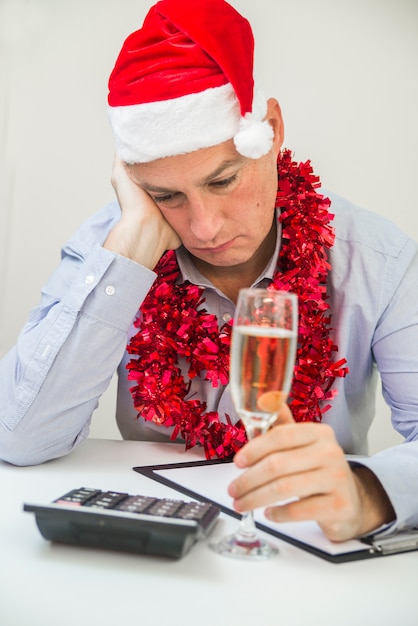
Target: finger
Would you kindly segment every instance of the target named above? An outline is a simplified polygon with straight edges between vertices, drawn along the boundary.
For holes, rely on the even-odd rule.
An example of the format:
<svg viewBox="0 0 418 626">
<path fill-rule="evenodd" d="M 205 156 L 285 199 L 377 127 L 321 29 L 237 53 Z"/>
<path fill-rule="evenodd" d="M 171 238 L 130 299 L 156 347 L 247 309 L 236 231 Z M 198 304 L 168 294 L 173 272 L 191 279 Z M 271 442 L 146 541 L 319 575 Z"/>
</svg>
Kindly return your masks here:
<svg viewBox="0 0 418 626">
<path fill-rule="evenodd" d="M 122 174 L 127 175 L 126 165 L 121 161 L 115 153 L 112 169 L 111 178 L 111 184 L 115 190 L 117 185 L 118 180 Z"/>
<path fill-rule="evenodd" d="M 330 496 L 326 494 L 320 494 L 286 503 L 282 505 L 270 506 L 265 509 L 264 514 L 268 520 L 279 523 L 294 522 L 313 520 L 320 521 L 326 511 L 331 508 Z"/>
<path fill-rule="evenodd" d="M 321 435 L 320 427 L 325 426 L 311 423 L 297 424 L 293 422 L 275 426 L 266 433 L 257 437 L 249 442 L 242 448 L 237 453 L 234 458 L 235 464 L 241 468 L 249 467 L 268 455 L 276 452 L 303 447 L 315 443 Z"/>
<path fill-rule="evenodd" d="M 234 508 L 240 512 L 296 499 L 300 499 L 332 492 L 334 488 L 334 484 L 327 471 L 322 468 L 306 471 L 300 473 L 287 475 L 276 478 L 256 487 L 256 488 L 241 492 L 240 496 L 234 499 Z"/>
<path fill-rule="evenodd" d="M 277 391 L 268 391 L 261 394 L 258 398 L 257 403 L 257 407 L 262 411 L 271 414 L 281 411 L 281 410 L 285 403 L 288 395 L 284 392 L 275 390 Z"/>
<path fill-rule="evenodd" d="M 253 466 L 243 472 L 230 483 L 229 492 L 232 497 L 238 499 L 255 490 L 276 480 L 295 474 L 307 473 L 316 470 L 322 466 L 321 460 L 322 456 L 315 453 L 307 448 L 301 448 L 288 451 L 276 452 L 267 456 Z"/>
<path fill-rule="evenodd" d="M 289 423 L 295 423 L 291 410 L 288 404 L 284 403 L 276 419 L 275 425 Z"/>
<path fill-rule="evenodd" d="M 343 471 L 331 469 L 322 463 L 322 455 L 312 454 L 306 454 L 304 449 L 272 455 L 244 472 L 229 485 L 228 492 L 234 499 L 238 510 L 246 510 L 255 507 L 263 506 L 291 498 L 300 498 L 316 494 L 330 492 L 344 485 Z"/>
<path fill-rule="evenodd" d="M 333 494 L 323 494 L 291 502 L 283 505 L 273 506 L 269 507 L 264 511 L 265 517 L 271 521 L 279 523 L 309 521 L 316 521 L 323 532 L 332 541 L 338 542 L 349 539 L 359 534 L 358 517 L 355 513 L 351 502 L 347 498 L 344 508 L 340 507 L 336 508 Z"/>
</svg>

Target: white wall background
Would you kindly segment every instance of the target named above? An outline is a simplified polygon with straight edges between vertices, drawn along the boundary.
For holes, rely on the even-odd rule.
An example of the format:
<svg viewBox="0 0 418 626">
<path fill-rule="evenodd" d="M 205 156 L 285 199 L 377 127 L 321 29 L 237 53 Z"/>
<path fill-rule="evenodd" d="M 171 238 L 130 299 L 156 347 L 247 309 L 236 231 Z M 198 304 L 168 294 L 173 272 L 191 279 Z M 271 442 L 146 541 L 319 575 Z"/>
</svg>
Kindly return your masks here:
<svg viewBox="0 0 418 626">
<path fill-rule="evenodd" d="M 0 357 L 11 347 L 31 308 L 37 302 L 39 290 L 59 260 L 59 249 L 83 219 L 114 197 L 109 180 L 113 155 L 113 144 L 106 114 L 107 79 L 125 36 L 140 26 L 150 3 L 145 0 L 0 0 Z M 286 125 L 286 146 L 294 150 L 297 160 L 311 159 L 325 186 L 372 210 L 391 218 L 418 239 L 417 179 L 418 175 L 418 0 L 230 0 L 252 22 L 256 39 L 256 65 L 259 82 L 267 96 L 276 96 L 281 103 Z M 114 420 L 114 384 L 104 397 L 93 421 L 92 436 L 119 437 Z M 372 435 L 372 451 L 397 440 L 391 434 L 387 409 L 379 403 L 379 413 Z"/>
</svg>

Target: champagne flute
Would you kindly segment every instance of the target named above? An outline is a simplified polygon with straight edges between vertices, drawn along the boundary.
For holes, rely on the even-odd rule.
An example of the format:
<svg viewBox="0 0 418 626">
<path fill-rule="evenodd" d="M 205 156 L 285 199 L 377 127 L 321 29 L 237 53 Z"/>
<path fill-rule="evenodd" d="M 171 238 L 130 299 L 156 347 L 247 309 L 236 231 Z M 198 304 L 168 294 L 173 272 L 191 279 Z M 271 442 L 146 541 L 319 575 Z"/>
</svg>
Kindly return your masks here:
<svg viewBox="0 0 418 626">
<path fill-rule="evenodd" d="M 251 288 L 240 290 L 235 313 L 231 344 L 230 382 L 232 398 L 236 409 L 244 425 L 249 440 L 265 432 L 274 424 L 281 409 L 286 400 L 292 383 L 297 341 L 297 329 L 298 307 L 297 296 L 291 293 L 264 289 Z M 252 511 L 242 515 L 240 527 L 236 533 L 213 541 L 209 546 L 216 552 L 228 556 L 258 559 L 266 559 L 278 553 L 277 547 L 261 538 L 256 529 Z"/>
</svg>

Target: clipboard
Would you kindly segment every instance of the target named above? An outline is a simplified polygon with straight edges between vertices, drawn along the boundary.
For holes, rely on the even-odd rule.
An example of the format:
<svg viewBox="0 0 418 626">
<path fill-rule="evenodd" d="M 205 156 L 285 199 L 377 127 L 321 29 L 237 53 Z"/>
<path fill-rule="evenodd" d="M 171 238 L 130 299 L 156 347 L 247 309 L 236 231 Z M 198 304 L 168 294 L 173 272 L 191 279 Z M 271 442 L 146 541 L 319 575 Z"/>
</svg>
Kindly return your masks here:
<svg viewBox="0 0 418 626">
<path fill-rule="evenodd" d="M 332 563 L 340 563 L 396 554 L 418 549 L 418 529 L 378 538 L 355 539 L 339 543 L 330 542 L 315 521 L 284 523 L 269 522 L 263 515 L 262 509 L 254 512 L 256 525 L 258 529 Z M 231 506 L 232 501 L 227 492 L 226 487 L 240 472 L 230 460 L 219 460 L 215 459 L 180 463 L 133 467 L 134 470 L 142 475 L 167 486 L 195 500 L 212 503 L 219 507 L 222 512 L 237 519 L 241 517 Z M 225 485 L 224 491 L 221 485 Z"/>
</svg>

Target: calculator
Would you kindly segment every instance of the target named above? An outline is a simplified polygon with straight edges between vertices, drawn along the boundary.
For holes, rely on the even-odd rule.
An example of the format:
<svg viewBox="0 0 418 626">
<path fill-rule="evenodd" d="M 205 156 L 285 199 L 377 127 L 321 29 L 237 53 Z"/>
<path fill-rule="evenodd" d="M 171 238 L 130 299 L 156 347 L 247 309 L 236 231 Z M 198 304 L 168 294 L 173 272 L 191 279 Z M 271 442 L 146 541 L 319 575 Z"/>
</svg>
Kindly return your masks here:
<svg viewBox="0 0 418 626">
<path fill-rule="evenodd" d="M 212 531 L 221 510 L 212 503 L 152 497 L 84 487 L 79 487 L 67 492 L 49 504 L 39 504 L 23 503 L 24 511 L 34 513 L 39 531 L 44 538 L 53 542 L 107 549 L 173 558 L 181 558 L 188 552 L 195 542 L 206 537 Z"/>
</svg>

